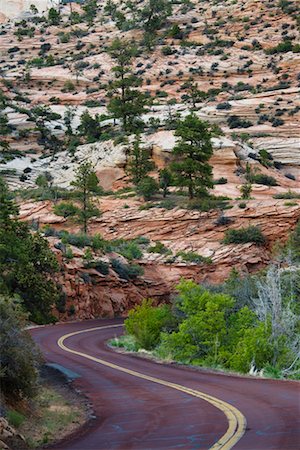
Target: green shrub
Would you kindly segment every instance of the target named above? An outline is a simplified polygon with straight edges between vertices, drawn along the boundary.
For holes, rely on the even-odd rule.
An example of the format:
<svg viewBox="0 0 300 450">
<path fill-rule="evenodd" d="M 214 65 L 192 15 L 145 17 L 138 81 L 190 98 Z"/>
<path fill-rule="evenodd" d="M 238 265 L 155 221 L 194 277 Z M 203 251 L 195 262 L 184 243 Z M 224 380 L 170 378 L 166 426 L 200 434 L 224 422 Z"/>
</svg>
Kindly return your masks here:
<svg viewBox="0 0 300 450">
<path fill-rule="evenodd" d="M 255 175 L 251 175 L 251 180 L 249 180 L 253 183 L 260 184 L 268 186 L 277 186 L 278 184 L 275 178 L 271 176 L 263 174 L 253 174 Z"/>
<path fill-rule="evenodd" d="M 120 254 L 130 261 L 134 259 L 139 259 L 141 258 L 143 254 L 137 243 L 133 241 L 129 241 L 119 240 L 117 241 L 112 241 L 111 244 L 114 251 Z"/>
<path fill-rule="evenodd" d="M 162 243 L 158 241 L 159 242 L 156 242 L 154 246 L 150 247 L 148 250 L 149 253 L 157 253 L 164 254 L 168 252 L 168 250 L 166 246 Z"/>
<path fill-rule="evenodd" d="M 144 200 L 150 200 L 152 196 L 158 192 L 159 191 L 159 187 L 157 182 L 152 178 L 148 176 L 146 176 L 136 185 L 137 193 L 142 196 L 143 196 Z"/>
<path fill-rule="evenodd" d="M 275 199 L 300 199 L 300 194 L 296 192 L 294 192 L 290 190 L 287 191 L 287 192 L 275 194 L 273 197 Z"/>
<path fill-rule="evenodd" d="M 67 232 L 62 232 L 64 233 L 61 233 L 62 238 L 61 239 L 64 244 L 69 244 L 79 248 L 83 248 L 91 245 L 91 238 L 85 234 L 81 233 L 76 234 L 72 234 Z"/>
<path fill-rule="evenodd" d="M 91 261 L 85 264 L 84 267 L 89 268 L 93 268 L 103 275 L 108 275 L 109 273 L 109 264 L 101 260 L 93 260 L 95 261 Z"/>
<path fill-rule="evenodd" d="M 123 279 L 128 280 L 137 278 L 139 276 L 143 275 L 143 271 L 142 267 L 137 264 L 125 264 L 120 261 L 116 259 L 112 259 L 111 262 L 112 267 L 115 272 Z"/>
<path fill-rule="evenodd" d="M 212 262 L 211 258 L 207 257 L 205 257 L 194 252 L 190 251 L 189 252 L 179 251 L 176 255 L 177 257 L 181 257 L 182 260 L 186 262 L 188 262 L 200 264 L 211 264 Z"/>
<path fill-rule="evenodd" d="M 189 209 L 193 209 L 202 211 L 207 212 L 214 209 L 224 209 L 228 208 L 228 202 L 229 198 L 228 197 L 220 196 L 219 197 L 215 196 L 205 196 L 202 198 L 194 198 L 193 200 L 189 200 L 187 207 Z"/>
<path fill-rule="evenodd" d="M 223 242 L 223 243 L 228 244 L 235 244 L 254 243 L 258 245 L 263 245 L 266 243 L 266 239 L 262 233 L 259 227 L 255 226 L 250 226 L 246 228 L 234 229 L 230 229 L 225 232 L 225 236 Z"/>
<path fill-rule="evenodd" d="M 128 318 L 125 322 L 126 332 L 134 336 L 139 347 L 148 350 L 153 349 L 159 342 L 161 331 L 172 323 L 172 317 L 170 312 L 170 308 L 166 305 L 160 306 L 156 308 L 152 306 L 152 300 L 144 300 L 142 304 L 135 307 L 133 310 L 129 311 Z"/>
<path fill-rule="evenodd" d="M 53 210 L 55 214 L 59 216 L 63 216 L 65 218 L 71 217 L 77 215 L 79 210 L 77 206 L 72 203 L 68 202 L 61 202 L 53 207 Z"/>
</svg>

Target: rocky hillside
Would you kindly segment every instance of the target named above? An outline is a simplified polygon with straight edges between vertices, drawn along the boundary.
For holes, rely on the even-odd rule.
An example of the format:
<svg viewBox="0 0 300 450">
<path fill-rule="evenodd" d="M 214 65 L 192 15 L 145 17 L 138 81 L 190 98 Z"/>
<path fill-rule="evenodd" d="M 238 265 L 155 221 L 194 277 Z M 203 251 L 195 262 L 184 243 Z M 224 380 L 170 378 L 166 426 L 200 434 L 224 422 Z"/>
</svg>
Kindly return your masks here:
<svg viewBox="0 0 300 450">
<path fill-rule="evenodd" d="M 243 271 L 253 271 L 261 268 L 270 261 L 272 247 L 278 240 L 284 242 L 300 216 L 300 84 L 299 3 L 295 0 L 278 0 L 194 1 L 171 2 L 151 38 L 145 31 L 146 18 L 141 19 L 140 11 L 147 11 L 147 1 L 133 2 L 112 1 L 75 3 L 42 13 L 32 7 L 23 17 L 1 24 L 0 63 L 0 126 L 3 136 L 0 140 L 0 173 L 17 192 L 22 219 L 53 227 L 56 233 L 64 229 L 74 233 L 80 228 L 71 220 L 54 214 L 52 201 L 32 194 L 39 176 L 48 173 L 54 186 L 68 190 L 81 163 L 87 160 L 92 161 L 106 197 L 96 197 L 103 215 L 90 222 L 90 234 L 100 233 L 106 240 L 148 238 L 151 245 L 165 251 L 149 252 L 145 247 L 137 261 L 144 269 L 144 275 L 124 281 L 111 265 L 111 255 L 99 255 L 109 266 L 106 275 L 86 265 L 84 250 L 74 247 L 70 259 L 54 234 L 49 239 L 63 266 L 59 281 L 65 288 L 68 306 L 73 305 L 79 317 L 120 314 L 144 296 L 167 299 L 181 276 L 212 282 L 223 281 L 234 266 Z M 108 108 L 116 63 L 108 49 L 118 36 L 122 41 L 135 42 L 137 50 L 132 61 L 132 74 L 139 79 L 138 89 L 149 98 L 148 106 L 141 116 L 144 125 L 140 131 L 143 146 L 148 150 L 154 165 L 151 175 L 157 180 L 159 170 L 173 160 L 172 150 L 176 142 L 176 119 L 186 117 L 191 110 L 200 118 L 218 126 L 219 134 L 213 140 L 213 155 L 210 161 L 215 182 L 214 195 L 225 197 L 226 204 L 202 211 L 188 208 L 183 193 L 172 187 L 166 203 L 160 194 L 147 203 L 135 194 L 127 177 L 128 149 L 134 137 L 120 133 L 120 121 L 113 116 Z M 264 247 L 250 243 L 225 245 L 222 241 L 227 230 L 250 226 L 259 226 L 266 239 Z M 241 202 L 241 188 L 245 183 L 249 167 L 253 174 L 260 174 L 260 179 L 252 180 L 251 200 Z M 192 261 L 191 253 L 211 260 Z"/>
</svg>

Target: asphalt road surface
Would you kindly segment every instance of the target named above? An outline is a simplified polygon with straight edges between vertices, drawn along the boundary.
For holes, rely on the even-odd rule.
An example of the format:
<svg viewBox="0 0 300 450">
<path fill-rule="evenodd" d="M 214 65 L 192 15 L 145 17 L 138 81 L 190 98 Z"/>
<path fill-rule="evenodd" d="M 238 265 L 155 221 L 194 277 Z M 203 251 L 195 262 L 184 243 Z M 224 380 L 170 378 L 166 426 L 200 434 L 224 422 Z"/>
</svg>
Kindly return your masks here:
<svg viewBox="0 0 300 450">
<path fill-rule="evenodd" d="M 122 322 L 117 320 L 95 320 L 37 328 L 31 330 L 32 336 L 39 345 L 47 361 L 58 365 L 78 376 L 72 383 L 90 399 L 96 417 L 67 439 L 53 446 L 57 450 L 102 450 L 115 449 L 124 450 L 199 449 L 228 450 L 232 448 L 239 450 L 300 450 L 300 382 L 278 381 L 225 375 L 187 368 L 171 364 L 160 364 L 134 356 L 117 353 L 106 346 L 106 340 L 122 334 Z"/>
</svg>

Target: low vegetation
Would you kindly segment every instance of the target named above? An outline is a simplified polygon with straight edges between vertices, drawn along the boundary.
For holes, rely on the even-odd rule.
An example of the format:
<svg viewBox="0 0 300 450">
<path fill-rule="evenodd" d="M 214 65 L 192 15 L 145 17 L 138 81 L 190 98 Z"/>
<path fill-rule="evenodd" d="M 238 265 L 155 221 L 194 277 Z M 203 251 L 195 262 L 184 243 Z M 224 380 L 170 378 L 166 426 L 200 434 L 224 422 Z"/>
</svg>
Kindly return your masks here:
<svg viewBox="0 0 300 450">
<path fill-rule="evenodd" d="M 201 286 L 192 281 L 182 280 L 177 287 L 178 295 L 171 306 L 153 307 L 151 301 L 145 301 L 131 311 L 125 325 L 127 335 L 116 340 L 112 344 L 133 351 L 144 349 L 152 352 L 154 356 L 166 360 L 174 360 L 182 363 L 247 373 L 250 369 L 262 371 L 266 376 L 300 378 L 299 337 L 300 325 L 297 299 L 300 293 L 299 289 L 300 271 L 273 265 L 258 276 L 241 277 L 235 270 L 231 276 L 222 286 Z"/>
</svg>

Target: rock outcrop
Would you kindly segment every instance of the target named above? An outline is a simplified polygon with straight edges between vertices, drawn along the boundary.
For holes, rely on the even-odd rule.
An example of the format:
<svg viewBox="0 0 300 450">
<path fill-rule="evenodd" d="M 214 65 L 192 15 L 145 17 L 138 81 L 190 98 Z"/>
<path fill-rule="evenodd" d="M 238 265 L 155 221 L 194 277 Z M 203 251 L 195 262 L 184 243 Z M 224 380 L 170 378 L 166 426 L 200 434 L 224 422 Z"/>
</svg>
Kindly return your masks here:
<svg viewBox="0 0 300 450">
<path fill-rule="evenodd" d="M 55 239 L 49 238 L 52 247 L 57 254 L 63 269 L 56 278 L 66 293 L 67 311 L 72 304 L 77 318 L 110 317 L 126 314 L 131 307 L 146 297 L 161 301 L 168 301 L 181 277 L 193 279 L 198 282 L 219 283 L 225 280 L 233 268 L 245 273 L 256 271 L 266 266 L 270 261 L 272 248 L 276 242 L 284 242 L 300 218 L 300 201 L 295 201 L 293 205 L 286 205 L 284 200 L 251 200 L 245 209 L 239 208 L 238 202 L 230 209 L 226 211 L 226 217 L 230 219 L 230 223 L 226 225 L 218 225 L 219 213 L 215 211 L 202 212 L 179 209 L 167 210 L 160 208 L 152 208 L 148 210 L 139 210 L 140 202 L 136 199 L 115 199 L 111 197 L 104 197 L 101 201 L 102 216 L 90 223 L 91 234 L 100 233 L 107 240 L 120 238 L 133 239 L 142 236 L 147 237 L 154 243 L 160 240 L 172 253 L 167 255 L 144 252 L 143 257 L 138 261 L 144 270 L 144 275 L 133 280 L 124 280 L 110 268 L 108 275 L 103 275 L 94 269 L 85 269 L 83 251 L 73 248 L 73 259 L 67 262 L 62 256 L 62 252 L 54 247 Z M 63 218 L 50 214 L 51 202 L 21 204 L 21 219 L 38 222 L 40 226 L 49 224 L 58 230 L 62 228 L 78 232 L 78 226 L 69 223 Z M 222 243 L 225 231 L 230 228 L 246 227 L 250 224 L 259 226 L 267 240 L 267 245 L 263 247 L 251 243 L 226 245 Z M 180 251 L 193 252 L 212 259 L 212 264 L 186 264 L 175 256 Z M 68 319 L 72 317 L 67 312 L 61 315 L 61 319 Z"/>
</svg>

